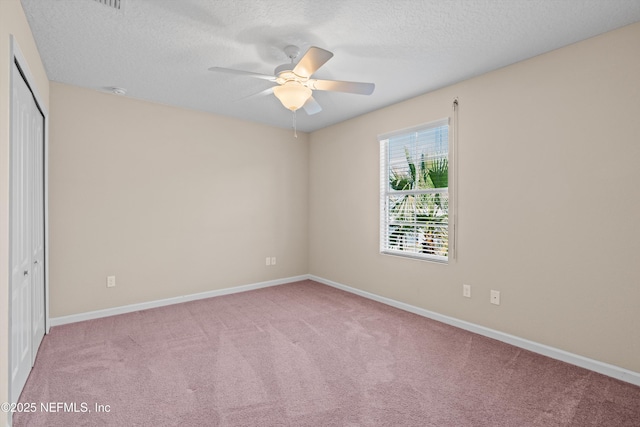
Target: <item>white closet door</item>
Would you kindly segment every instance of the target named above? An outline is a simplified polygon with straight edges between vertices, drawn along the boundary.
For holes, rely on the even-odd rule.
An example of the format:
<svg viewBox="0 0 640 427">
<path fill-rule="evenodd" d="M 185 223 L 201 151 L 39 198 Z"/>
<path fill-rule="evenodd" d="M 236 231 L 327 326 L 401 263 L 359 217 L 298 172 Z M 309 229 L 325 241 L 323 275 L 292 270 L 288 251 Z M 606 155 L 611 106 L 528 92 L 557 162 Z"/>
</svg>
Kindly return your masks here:
<svg viewBox="0 0 640 427">
<path fill-rule="evenodd" d="M 31 199 L 33 204 L 31 211 L 32 215 L 31 234 L 31 274 L 32 288 L 31 333 L 32 346 L 31 365 L 35 362 L 36 354 L 45 332 L 45 315 L 44 250 L 45 246 L 44 235 L 44 118 L 32 97 L 31 110 L 32 108 L 31 123 L 32 148 L 31 159 L 33 182 Z"/>
<path fill-rule="evenodd" d="M 12 91 L 11 178 L 11 306 L 11 370 L 11 401 L 17 401 L 27 379 L 44 333 L 44 251 L 43 149 L 44 145 L 43 117 L 38 108 L 31 92 L 14 64 L 14 75 Z"/>
</svg>

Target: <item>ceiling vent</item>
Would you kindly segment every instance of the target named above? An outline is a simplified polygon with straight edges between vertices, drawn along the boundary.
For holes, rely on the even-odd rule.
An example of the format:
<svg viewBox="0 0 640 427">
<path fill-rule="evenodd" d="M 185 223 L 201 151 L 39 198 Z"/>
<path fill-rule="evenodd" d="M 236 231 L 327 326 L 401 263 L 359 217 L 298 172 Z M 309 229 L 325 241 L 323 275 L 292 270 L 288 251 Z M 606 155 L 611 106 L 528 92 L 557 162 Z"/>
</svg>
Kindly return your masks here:
<svg viewBox="0 0 640 427">
<path fill-rule="evenodd" d="M 114 9 L 119 10 L 121 9 L 121 4 L 122 0 L 94 0 L 97 2 Z"/>
</svg>

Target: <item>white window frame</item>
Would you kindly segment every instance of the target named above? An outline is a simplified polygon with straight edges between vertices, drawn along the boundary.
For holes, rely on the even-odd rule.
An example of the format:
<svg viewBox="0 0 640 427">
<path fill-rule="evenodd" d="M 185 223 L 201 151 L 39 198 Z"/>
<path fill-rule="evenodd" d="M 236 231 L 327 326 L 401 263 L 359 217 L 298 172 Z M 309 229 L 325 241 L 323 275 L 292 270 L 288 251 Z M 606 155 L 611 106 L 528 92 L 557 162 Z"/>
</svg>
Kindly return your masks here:
<svg viewBox="0 0 640 427">
<path fill-rule="evenodd" d="M 398 256 L 446 264 L 455 258 L 455 221 L 454 176 L 454 163 L 453 130 L 449 118 L 445 118 L 413 127 L 386 133 L 378 136 L 380 147 L 380 254 Z M 431 189 L 426 189 L 398 191 L 390 188 L 389 143 L 390 139 L 441 127 L 447 126 L 448 136 L 448 148 L 447 152 L 448 170 L 448 185 L 446 191 Z M 444 193 L 448 195 L 447 230 L 447 255 L 445 256 L 435 254 L 421 253 L 414 250 L 403 250 L 391 247 L 389 235 L 389 224 L 391 220 L 389 213 L 389 197 L 405 195 Z"/>
</svg>

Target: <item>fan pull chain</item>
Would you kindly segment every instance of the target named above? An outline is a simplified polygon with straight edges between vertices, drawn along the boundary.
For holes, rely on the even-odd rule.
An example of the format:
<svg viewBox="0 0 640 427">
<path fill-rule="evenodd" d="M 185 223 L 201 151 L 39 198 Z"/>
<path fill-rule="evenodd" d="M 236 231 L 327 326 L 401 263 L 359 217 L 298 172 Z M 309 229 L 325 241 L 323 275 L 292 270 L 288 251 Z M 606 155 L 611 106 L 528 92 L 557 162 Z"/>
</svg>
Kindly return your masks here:
<svg viewBox="0 0 640 427">
<path fill-rule="evenodd" d="M 297 111 L 293 110 L 293 121 L 294 137 L 297 138 L 297 131 L 296 116 L 296 112 Z"/>
</svg>

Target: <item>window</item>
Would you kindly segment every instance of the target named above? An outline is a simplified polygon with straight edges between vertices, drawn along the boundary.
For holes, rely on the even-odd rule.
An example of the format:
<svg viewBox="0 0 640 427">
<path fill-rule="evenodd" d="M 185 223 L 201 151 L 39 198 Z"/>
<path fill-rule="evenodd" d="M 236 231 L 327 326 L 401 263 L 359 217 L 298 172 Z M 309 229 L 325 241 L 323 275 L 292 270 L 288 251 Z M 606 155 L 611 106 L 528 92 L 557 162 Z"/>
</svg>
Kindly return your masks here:
<svg viewBox="0 0 640 427">
<path fill-rule="evenodd" d="M 380 251 L 384 253 L 447 263 L 449 256 L 449 127 L 447 119 L 421 126 L 380 136 L 381 185 L 380 190 L 381 218 Z"/>
</svg>

